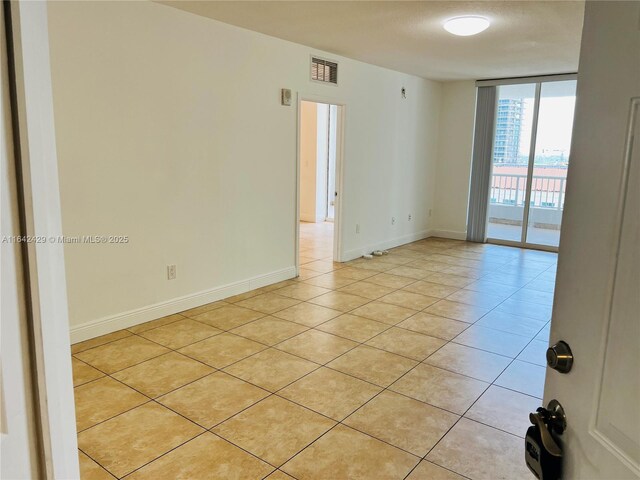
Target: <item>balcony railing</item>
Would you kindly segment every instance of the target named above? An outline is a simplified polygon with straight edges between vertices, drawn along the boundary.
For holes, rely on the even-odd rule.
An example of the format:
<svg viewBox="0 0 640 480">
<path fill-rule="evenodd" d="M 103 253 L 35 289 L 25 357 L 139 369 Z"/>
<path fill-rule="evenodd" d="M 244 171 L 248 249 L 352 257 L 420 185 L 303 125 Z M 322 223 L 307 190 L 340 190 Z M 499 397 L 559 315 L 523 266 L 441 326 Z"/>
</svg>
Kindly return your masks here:
<svg viewBox="0 0 640 480">
<path fill-rule="evenodd" d="M 534 175 L 532 180 L 531 207 L 539 208 L 563 210 L 565 196 L 566 178 L 562 177 L 546 176 L 540 176 Z M 524 206 L 527 175 L 495 174 L 492 177 L 490 195 L 490 203 L 495 205 Z"/>
</svg>

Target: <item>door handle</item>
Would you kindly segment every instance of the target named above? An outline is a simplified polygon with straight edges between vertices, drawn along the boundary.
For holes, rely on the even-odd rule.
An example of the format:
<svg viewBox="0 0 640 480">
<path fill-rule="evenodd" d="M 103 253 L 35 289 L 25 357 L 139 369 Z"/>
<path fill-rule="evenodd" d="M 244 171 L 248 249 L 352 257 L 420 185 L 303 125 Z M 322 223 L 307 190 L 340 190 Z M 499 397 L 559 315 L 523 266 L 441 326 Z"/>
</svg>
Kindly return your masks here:
<svg viewBox="0 0 640 480">
<path fill-rule="evenodd" d="M 527 431 L 525 439 L 525 463 L 530 470 L 539 480 L 557 480 L 561 477 L 563 456 L 562 449 L 553 434 L 561 435 L 566 428 L 566 418 L 563 408 L 557 400 L 551 400 L 546 408 L 541 407 L 537 409 L 535 413 L 530 413 L 529 418 L 532 424 Z"/>
</svg>

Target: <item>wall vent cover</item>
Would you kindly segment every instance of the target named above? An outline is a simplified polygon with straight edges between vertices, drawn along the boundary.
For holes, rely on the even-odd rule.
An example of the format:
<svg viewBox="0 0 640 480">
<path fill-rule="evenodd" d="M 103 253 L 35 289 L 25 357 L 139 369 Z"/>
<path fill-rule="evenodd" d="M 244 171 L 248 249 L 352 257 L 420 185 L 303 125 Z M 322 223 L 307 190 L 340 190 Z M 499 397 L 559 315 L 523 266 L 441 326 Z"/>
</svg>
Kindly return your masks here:
<svg viewBox="0 0 640 480">
<path fill-rule="evenodd" d="M 338 63 L 316 57 L 311 57 L 311 80 L 337 85 L 338 73 Z"/>
</svg>

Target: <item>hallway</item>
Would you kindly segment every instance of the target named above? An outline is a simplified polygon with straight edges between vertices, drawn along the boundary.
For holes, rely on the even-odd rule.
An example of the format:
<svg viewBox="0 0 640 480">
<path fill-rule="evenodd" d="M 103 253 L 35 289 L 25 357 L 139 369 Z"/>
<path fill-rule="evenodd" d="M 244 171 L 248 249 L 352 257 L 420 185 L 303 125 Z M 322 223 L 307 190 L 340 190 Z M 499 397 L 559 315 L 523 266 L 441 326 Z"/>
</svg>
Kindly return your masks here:
<svg viewBox="0 0 640 480">
<path fill-rule="evenodd" d="M 528 413 L 541 404 L 545 371 L 545 358 L 557 256 L 546 252 L 431 238 L 393 249 L 388 255 L 339 264 L 331 262 L 331 224 L 302 224 L 300 277 L 74 345 L 73 358 L 79 445 L 83 479 L 108 478 L 155 479 L 163 478 L 314 479 L 531 479 L 523 458 L 523 439 L 528 423 Z"/>
</svg>

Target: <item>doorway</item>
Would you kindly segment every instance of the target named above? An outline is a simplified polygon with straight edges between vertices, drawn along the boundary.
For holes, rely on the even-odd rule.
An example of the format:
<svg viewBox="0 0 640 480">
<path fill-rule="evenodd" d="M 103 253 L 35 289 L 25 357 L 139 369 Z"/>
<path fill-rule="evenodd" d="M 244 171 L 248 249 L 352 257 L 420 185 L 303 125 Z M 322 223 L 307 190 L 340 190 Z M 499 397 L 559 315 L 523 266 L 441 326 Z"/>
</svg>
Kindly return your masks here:
<svg viewBox="0 0 640 480">
<path fill-rule="evenodd" d="M 337 236 L 339 211 L 338 204 L 338 184 L 342 131 L 342 106 L 330 103 L 302 99 L 299 103 L 299 137 L 298 166 L 297 251 L 297 265 L 299 274 L 301 268 L 323 268 L 324 263 L 339 260 Z"/>
<path fill-rule="evenodd" d="M 497 86 L 489 199 L 486 230 L 488 242 L 557 251 L 559 244 L 570 150 L 576 92 L 576 79 L 557 81 L 542 81 L 527 83 L 501 85 Z"/>
</svg>

